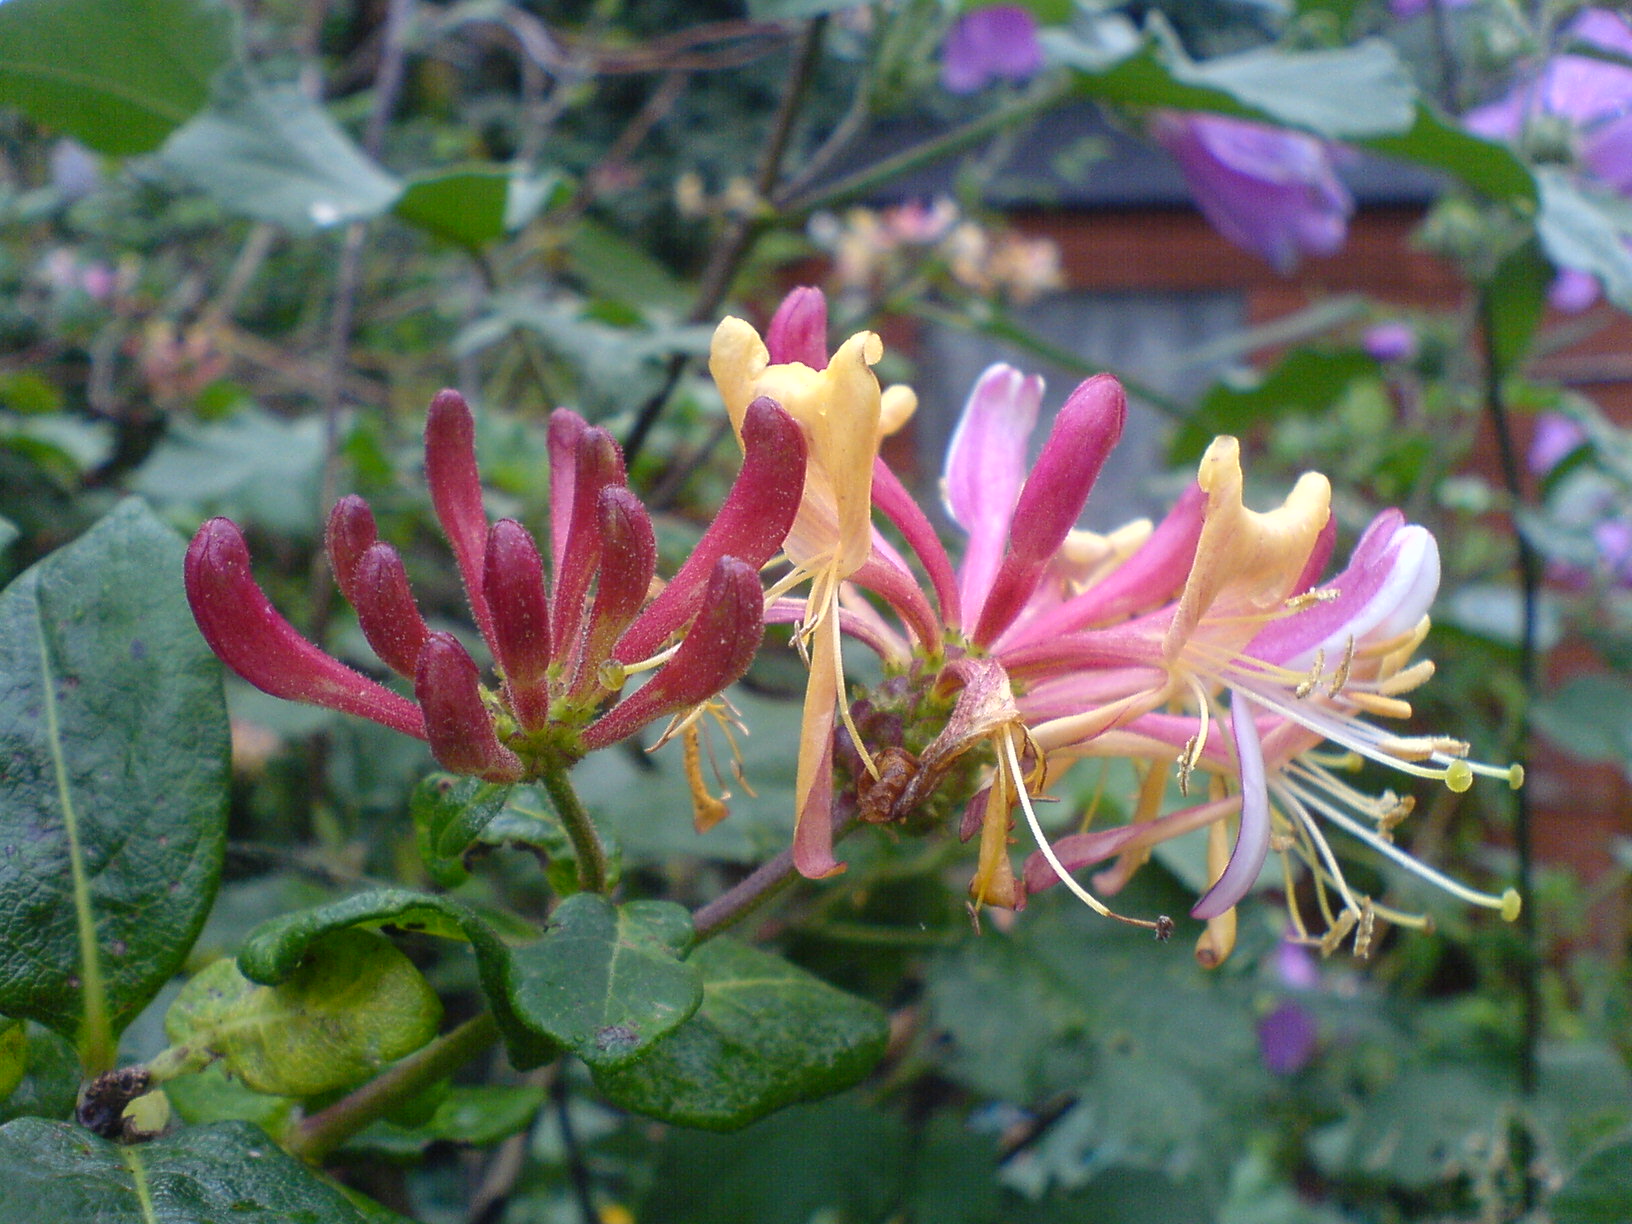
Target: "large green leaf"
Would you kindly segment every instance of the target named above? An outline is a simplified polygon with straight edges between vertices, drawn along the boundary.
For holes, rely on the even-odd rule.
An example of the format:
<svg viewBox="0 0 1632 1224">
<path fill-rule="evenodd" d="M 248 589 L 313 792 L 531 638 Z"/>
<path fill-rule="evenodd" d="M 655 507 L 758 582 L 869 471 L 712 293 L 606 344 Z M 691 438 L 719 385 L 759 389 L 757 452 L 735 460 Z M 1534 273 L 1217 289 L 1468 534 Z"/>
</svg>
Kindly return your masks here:
<svg viewBox="0 0 1632 1224">
<path fill-rule="evenodd" d="M 542 210 L 563 197 L 568 184 L 561 176 L 550 172 L 530 178 L 504 166 L 480 166 L 416 177 L 407 185 L 392 210 L 397 217 L 433 235 L 473 251 L 479 251 L 529 222 Z"/>
<path fill-rule="evenodd" d="M 24 1118 L 0 1128 L 0 1219 L 35 1224 L 297 1224 L 365 1224 L 382 1216 L 364 1214 L 342 1194 L 271 1143 L 263 1131 L 242 1122 L 187 1128 L 148 1144 L 120 1147 L 71 1124 Z"/>
<path fill-rule="evenodd" d="M 684 1022 L 696 1011 L 703 998 L 702 976 L 697 967 L 678 958 L 693 938 L 690 917 L 683 907 L 668 902 L 638 901 L 616 906 L 597 894 L 580 893 L 564 900 L 554 913 L 549 931 L 536 943 L 511 949 L 508 967 L 508 992 L 512 1006 L 530 1028 L 567 1047 L 594 1068 L 616 1067 L 646 1055 L 656 1041 Z"/>
<path fill-rule="evenodd" d="M 391 208 L 402 186 L 359 149 L 316 102 L 295 85 L 265 85 L 241 72 L 223 75 L 212 107 L 172 134 L 160 156 L 170 170 L 216 200 L 225 210 L 304 233 L 378 216 Z"/>
<path fill-rule="evenodd" d="M 81 1081 L 79 1060 L 71 1045 L 63 1037 L 36 1025 L 28 1034 L 24 1073 L 21 1080 L 0 1104 L 0 1122 L 27 1116 L 64 1120 L 72 1117 Z"/>
<path fill-rule="evenodd" d="M 77 1040 L 90 1068 L 111 1067 L 114 1037 L 179 968 L 210 907 L 222 867 L 228 773 L 228 733 L 218 665 L 195 628 L 182 592 L 183 543 L 138 501 L 125 502 L 77 541 L 32 567 L 0 596 L 0 945 L 8 950 L 0 977 L 0 1012 L 36 1020 Z"/>
<path fill-rule="evenodd" d="M 1624 1137 L 1603 1147 L 1584 1162 L 1557 1192 L 1550 1204 L 1553 1224 L 1623 1224 L 1632 1208 L 1632 1137 Z"/>
<path fill-rule="evenodd" d="M 233 14 L 223 0 L 10 0 L 0 6 L 0 106 L 17 106 L 43 126 L 60 130 L 99 152 L 116 155 L 148 153 L 208 102 L 211 78 L 232 56 Z"/>
<path fill-rule="evenodd" d="M 1544 247 L 1555 265 L 1587 271 L 1599 280 L 1607 297 L 1621 308 L 1632 311 L 1632 252 L 1627 245 L 1632 239 L 1632 204 L 1601 189 L 1591 189 L 1558 168 L 1542 168 L 1535 173 L 1541 192 L 1537 231 Z"/>
<path fill-rule="evenodd" d="M 724 1136 L 676 1129 L 665 1140 L 655 1178 L 636 1218 L 672 1224 L 722 1224 L 727 1221 L 760 1224 L 808 1224 L 812 1221 L 881 1221 L 895 1218 L 908 1172 L 911 1136 L 893 1113 L 844 1098 L 787 1109 L 744 1133 Z M 941 1224 L 935 1217 L 916 1217 L 918 1224 Z"/>
<path fill-rule="evenodd" d="M 275 986 L 257 985 L 245 977 L 231 959 L 218 960 L 189 980 L 166 1014 L 166 1035 L 175 1047 L 190 1051 L 195 1066 L 213 1058 L 249 1087 L 270 1095 L 307 1097 L 358 1084 L 433 1039 L 441 1016 L 441 1002 L 411 961 L 383 937 L 357 929 L 332 932 L 310 946 L 296 971 Z"/>
<path fill-rule="evenodd" d="M 1116 22 L 1126 20 L 1113 15 L 1102 19 L 1095 28 L 1097 39 L 1091 42 L 1078 32 L 1051 31 L 1048 43 L 1055 58 L 1078 70 L 1076 84 L 1081 93 L 1125 105 L 1216 111 L 1302 129 L 1330 139 L 1354 139 L 1409 131 L 1416 116 L 1416 93 L 1409 74 L 1390 45 L 1371 38 L 1342 49 L 1292 53 L 1264 48 L 1200 61 L 1190 59 L 1166 25 L 1156 18 L 1142 39 L 1116 35 Z"/>
<path fill-rule="evenodd" d="M 1632 722 L 1626 714 L 1632 707 L 1632 685 L 1622 678 L 1606 673 L 1587 673 L 1569 680 L 1560 687 L 1550 689 L 1535 702 L 1533 715 L 1536 725 L 1550 740 L 1579 760 L 1615 763 L 1632 778 Z"/>
<path fill-rule="evenodd" d="M 1362 143 L 1377 152 L 1448 172 L 1493 199 L 1535 201 L 1538 187 L 1528 168 L 1508 146 L 1479 137 L 1440 115 L 1425 101 L 1418 101 L 1413 124 L 1407 132 L 1372 137 Z"/>
<path fill-rule="evenodd" d="M 839 990 L 781 958 L 725 937 L 703 944 L 689 961 L 703 975 L 703 1001 L 695 1016 L 662 1041 L 646 1058 L 630 1067 L 595 1072 L 596 1083 L 611 1100 L 625 1108 L 670 1122 L 714 1130 L 734 1130 L 789 1104 L 825 1096 L 852 1085 L 869 1073 L 882 1054 L 888 1037 L 888 1017 L 873 1004 Z"/>
<path fill-rule="evenodd" d="M 249 980 L 274 985 L 294 974 L 312 943 L 330 933 L 359 925 L 461 938 L 470 941 L 483 987 L 514 1064 L 521 1069 L 533 1068 L 555 1057 L 560 1049 L 519 1016 L 511 1004 L 509 980 L 510 950 L 504 939 L 528 940 L 534 933 L 517 919 L 500 926 L 469 907 L 450 898 L 393 888 L 370 891 L 317 907 L 280 916 L 255 928 L 239 953 L 239 966 Z"/>
<path fill-rule="evenodd" d="M 1176 433 L 1170 447 L 1170 458 L 1173 463 L 1188 464 L 1197 460 L 1217 434 L 1239 434 L 1289 416 L 1322 414 L 1340 399 L 1354 379 L 1377 375 L 1377 361 L 1358 349 L 1325 350 L 1298 348 L 1267 373 L 1215 384 Z"/>
</svg>

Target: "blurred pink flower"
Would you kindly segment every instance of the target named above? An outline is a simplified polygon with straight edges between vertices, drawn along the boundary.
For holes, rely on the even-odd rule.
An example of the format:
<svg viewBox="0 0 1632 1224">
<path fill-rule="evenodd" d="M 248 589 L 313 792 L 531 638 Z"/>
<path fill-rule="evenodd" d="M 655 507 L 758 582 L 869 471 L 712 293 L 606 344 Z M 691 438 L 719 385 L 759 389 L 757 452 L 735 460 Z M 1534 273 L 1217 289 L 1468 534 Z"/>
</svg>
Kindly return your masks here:
<svg viewBox="0 0 1632 1224">
<path fill-rule="evenodd" d="M 1330 145 L 1313 137 L 1273 126 L 1215 115 L 1186 112 L 1160 112 L 1152 124 L 1152 135 L 1176 158 L 1198 207 L 1217 231 L 1235 245 L 1258 254 L 1283 274 L 1292 271 L 1304 255 L 1331 255 L 1342 246 L 1354 201 L 1335 173 Z"/>
<path fill-rule="evenodd" d="M 1043 62 L 1035 17 L 1026 9 L 1016 5 L 991 5 L 972 10 L 958 18 L 949 31 L 942 47 L 942 85 L 949 92 L 961 94 L 973 93 L 995 80 L 1025 81 L 1043 68 Z"/>
<path fill-rule="evenodd" d="M 1380 362 L 1392 362 L 1407 361 L 1416 356 L 1419 347 L 1416 332 L 1409 324 L 1396 320 L 1391 320 L 1376 324 L 1366 330 L 1362 337 L 1362 346 L 1369 356 Z"/>
</svg>

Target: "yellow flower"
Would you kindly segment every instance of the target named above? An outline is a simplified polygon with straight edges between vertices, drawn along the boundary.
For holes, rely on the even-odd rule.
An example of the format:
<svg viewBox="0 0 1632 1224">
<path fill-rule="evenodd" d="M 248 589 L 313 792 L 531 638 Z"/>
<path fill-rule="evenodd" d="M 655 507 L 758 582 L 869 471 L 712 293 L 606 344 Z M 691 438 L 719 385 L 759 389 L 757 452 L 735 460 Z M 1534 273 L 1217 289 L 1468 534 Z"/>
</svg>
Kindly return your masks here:
<svg viewBox="0 0 1632 1224">
<path fill-rule="evenodd" d="M 801 873 L 815 878 L 843 870 L 831 854 L 832 747 L 835 713 L 843 718 L 868 770 L 875 768 L 848 715 L 839 639 L 839 586 L 867 562 L 873 551 L 871 504 L 873 469 L 881 439 L 905 422 L 915 408 L 915 396 L 905 387 L 882 392 L 871 368 L 883 354 L 878 335 L 861 331 L 844 343 L 821 370 L 796 361 L 773 364 L 759 332 L 742 320 L 728 316 L 714 332 L 709 367 L 738 435 L 749 405 L 762 395 L 773 399 L 798 422 L 806 437 L 809 455 L 802 501 L 783 548 L 794 569 L 771 588 L 771 601 L 804 583 L 810 584 L 797 640 L 808 653 L 810 672 L 804 706 L 796 790 L 795 858 Z"/>
</svg>

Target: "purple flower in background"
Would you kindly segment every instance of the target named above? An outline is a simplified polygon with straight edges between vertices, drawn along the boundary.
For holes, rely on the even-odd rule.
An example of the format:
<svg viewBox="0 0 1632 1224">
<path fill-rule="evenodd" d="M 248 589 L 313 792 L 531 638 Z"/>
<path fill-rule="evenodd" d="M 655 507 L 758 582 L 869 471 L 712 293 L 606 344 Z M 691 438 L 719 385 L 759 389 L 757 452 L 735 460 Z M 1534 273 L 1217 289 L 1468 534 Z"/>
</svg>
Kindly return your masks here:
<svg viewBox="0 0 1632 1224">
<path fill-rule="evenodd" d="M 1257 1032 L 1261 1057 L 1266 1068 L 1274 1074 L 1285 1075 L 1293 1074 L 1305 1067 L 1313 1057 L 1317 1042 L 1317 1028 L 1314 1016 L 1307 1009 L 1294 1002 L 1286 1001 L 1258 1021 Z"/>
<path fill-rule="evenodd" d="M 1447 8 L 1459 8 L 1468 6 L 1474 0 L 1390 0 L 1390 9 L 1394 17 L 1402 20 L 1419 15 L 1437 6 Z"/>
<path fill-rule="evenodd" d="M 1531 444 L 1527 458 L 1529 468 L 1534 475 L 1542 476 L 1550 472 L 1565 458 L 1587 440 L 1585 429 L 1574 419 L 1561 413 L 1547 412 L 1537 417 Z"/>
<path fill-rule="evenodd" d="M 1043 69 L 1043 61 L 1036 20 L 1027 9 L 1014 5 L 991 5 L 972 10 L 960 16 L 950 29 L 942 46 L 942 85 L 949 92 L 961 94 L 973 93 L 995 80 L 1024 81 Z"/>
<path fill-rule="evenodd" d="M 1601 294 L 1599 282 L 1591 273 L 1575 268 L 1561 268 L 1550 285 L 1547 294 L 1548 303 L 1554 309 L 1565 314 L 1579 314 L 1596 304 Z"/>
<path fill-rule="evenodd" d="M 1406 361 L 1416 356 L 1419 347 L 1416 331 L 1409 325 L 1396 319 L 1376 324 L 1366 330 L 1362 337 L 1362 348 L 1376 361 L 1386 363 Z"/>
<path fill-rule="evenodd" d="M 1314 137 L 1264 124 L 1200 113 L 1162 112 L 1153 123 L 1152 134 L 1176 158 L 1197 205 L 1217 231 L 1234 244 L 1261 256 L 1282 273 L 1291 272 L 1304 255 L 1330 255 L 1342 247 L 1354 201 L 1335 173 L 1330 146 Z"/>
<path fill-rule="evenodd" d="M 1580 163 L 1597 178 L 1621 192 L 1632 195 L 1632 67 L 1585 55 L 1563 54 L 1549 58 L 1534 77 L 1518 85 L 1501 99 L 1467 113 L 1464 124 L 1478 135 L 1501 141 L 1516 141 L 1532 121 L 1548 115 L 1568 122 L 1577 134 Z M 1567 29 L 1569 40 L 1591 44 L 1621 56 L 1632 56 L 1632 26 L 1627 18 L 1607 9 L 1585 9 Z"/>
</svg>

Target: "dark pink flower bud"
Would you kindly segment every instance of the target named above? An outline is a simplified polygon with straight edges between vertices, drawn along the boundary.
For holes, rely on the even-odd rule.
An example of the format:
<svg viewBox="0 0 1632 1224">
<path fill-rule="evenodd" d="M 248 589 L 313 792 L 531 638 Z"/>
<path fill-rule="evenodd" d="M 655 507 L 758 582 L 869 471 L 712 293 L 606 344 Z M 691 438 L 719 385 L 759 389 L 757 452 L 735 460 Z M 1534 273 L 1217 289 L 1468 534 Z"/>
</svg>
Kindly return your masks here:
<svg viewBox="0 0 1632 1224">
<path fill-rule="evenodd" d="M 1126 399 L 1120 384 L 1110 375 L 1097 375 L 1078 385 L 1061 409 L 1035 465 L 1026 480 L 1015 507 L 1009 535 L 1009 549 L 986 600 L 972 640 L 987 645 L 1011 622 L 1033 593 L 1047 565 L 1078 520 L 1105 459 L 1119 439 L 1126 419 Z"/>
<path fill-rule="evenodd" d="M 592 691 L 600 665 L 609 658 L 614 645 L 644 604 L 656 569 L 657 547 L 652 522 L 642 502 L 627 489 L 613 484 L 602 489 L 597 500 L 597 516 L 601 545 L 601 563 L 597 590 L 585 627 L 577 674 L 573 684 L 574 696 Z"/>
<path fill-rule="evenodd" d="M 335 504 L 328 517 L 325 536 L 326 550 L 337 585 L 348 602 L 355 606 L 352 579 L 357 563 L 365 550 L 375 543 L 378 537 L 374 517 L 366 502 L 358 495 L 347 495 Z"/>
<path fill-rule="evenodd" d="M 601 490 L 610 485 L 627 486 L 621 451 L 607 430 L 589 426 L 578 435 L 574 465 L 573 494 L 566 548 L 555 576 L 552 635 L 564 651 L 566 643 L 577 641 L 577 630 L 583 618 L 585 598 L 601 560 L 597 504 Z"/>
<path fill-rule="evenodd" d="M 654 655 L 675 630 L 692 618 L 702 602 L 705 586 L 721 556 L 730 555 L 757 569 L 778 552 L 798 510 L 803 491 L 807 445 L 798 424 L 773 400 L 760 396 L 746 410 L 742 432 L 744 462 L 720 510 L 684 564 L 617 645 L 615 658 L 629 664 Z"/>
<path fill-rule="evenodd" d="M 472 611 L 484 638 L 492 645 L 491 618 L 482 590 L 483 559 L 488 528 L 474 446 L 474 419 L 463 396 L 449 388 L 438 393 L 431 403 L 425 430 L 426 475 L 436 515 L 453 550 Z"/>
<path fill-rule="evenodd" d="M 542 558 L 530 533 L 518 522 L 506 518 L 494 524 L 487 542 L 484 581 L 484 590 L 493 619 L 495 657 L 504 676 L 509 706 L 524 729 L 537 730 L 548 722 L 549 698 L 547 678 L 552 655 L 548 607 Z"/>
<path fill-rule="evenodd" d="M 479 671 L 470 655 L 452 634 L 440 632 L 428 636 L 419 658 L 415 679 L 415 694 L 424 711 L 426 732 L 436 761 L 451 772 L 475 776 L 494 782 L 518 781 L 525 772 L 519 757 L 499 741 L 480 693 Z"/>
<path fill-rule="evenodd" d="M 587 728 L 582 741 L 591 751 L 625 738 L 653 720 L 703 702 L 742 677 L 754 657 L 763 634 L 763 599 L 757 569 L 733 557 L 723 557 L 717 564 L 705 590 L 702 608 L 672 659 L 655 673 L 650 681 Z"/>
<path fill-rule="evenodd" d="M 188 600 L 202 635 L 227 667 L 259 689 L 279 698 L 306 702 L 364 717 L 419 739 L 427 738 L 423 718 L 412 702 L 345 666 L 302 637 L 271 605 L 251 574 L 249 553 L 240 530 L 228 519 L 215 518 L 202 525 L 191 543 L 185 560 L 185 583 Z"/>
<path fill-rule="evenodd" d="M 364 551 L 354 569 L 350 599 L 358 614 L 360 626 L 371 648 L 392 670 L 410 679 L 414 678 L 420 653 L 429 632 L 413 597 L 401 558 L 389 544 L 378 542 Z"/>
<path fill-rule="evenodd" d="M 550 505 L 552 571 L 558 575 L 563 568 L 574 505 L 578 443 L 581 436 L 589 427 L 582 417 L 567 409 L 556 409 L 551 415 L 548 426 L 547 445 L 550 475 Z"/>
<path fill-rule="evenodd" d="M 797 287 L 784 296 L 765 333 L 765 343 L 771 362 L 777 364 L 799 362 L 815 370 L 825 369 L 828 363 L 827 331 L 828 317 L 825 297 L 818 287 Z"/>
</svg>

